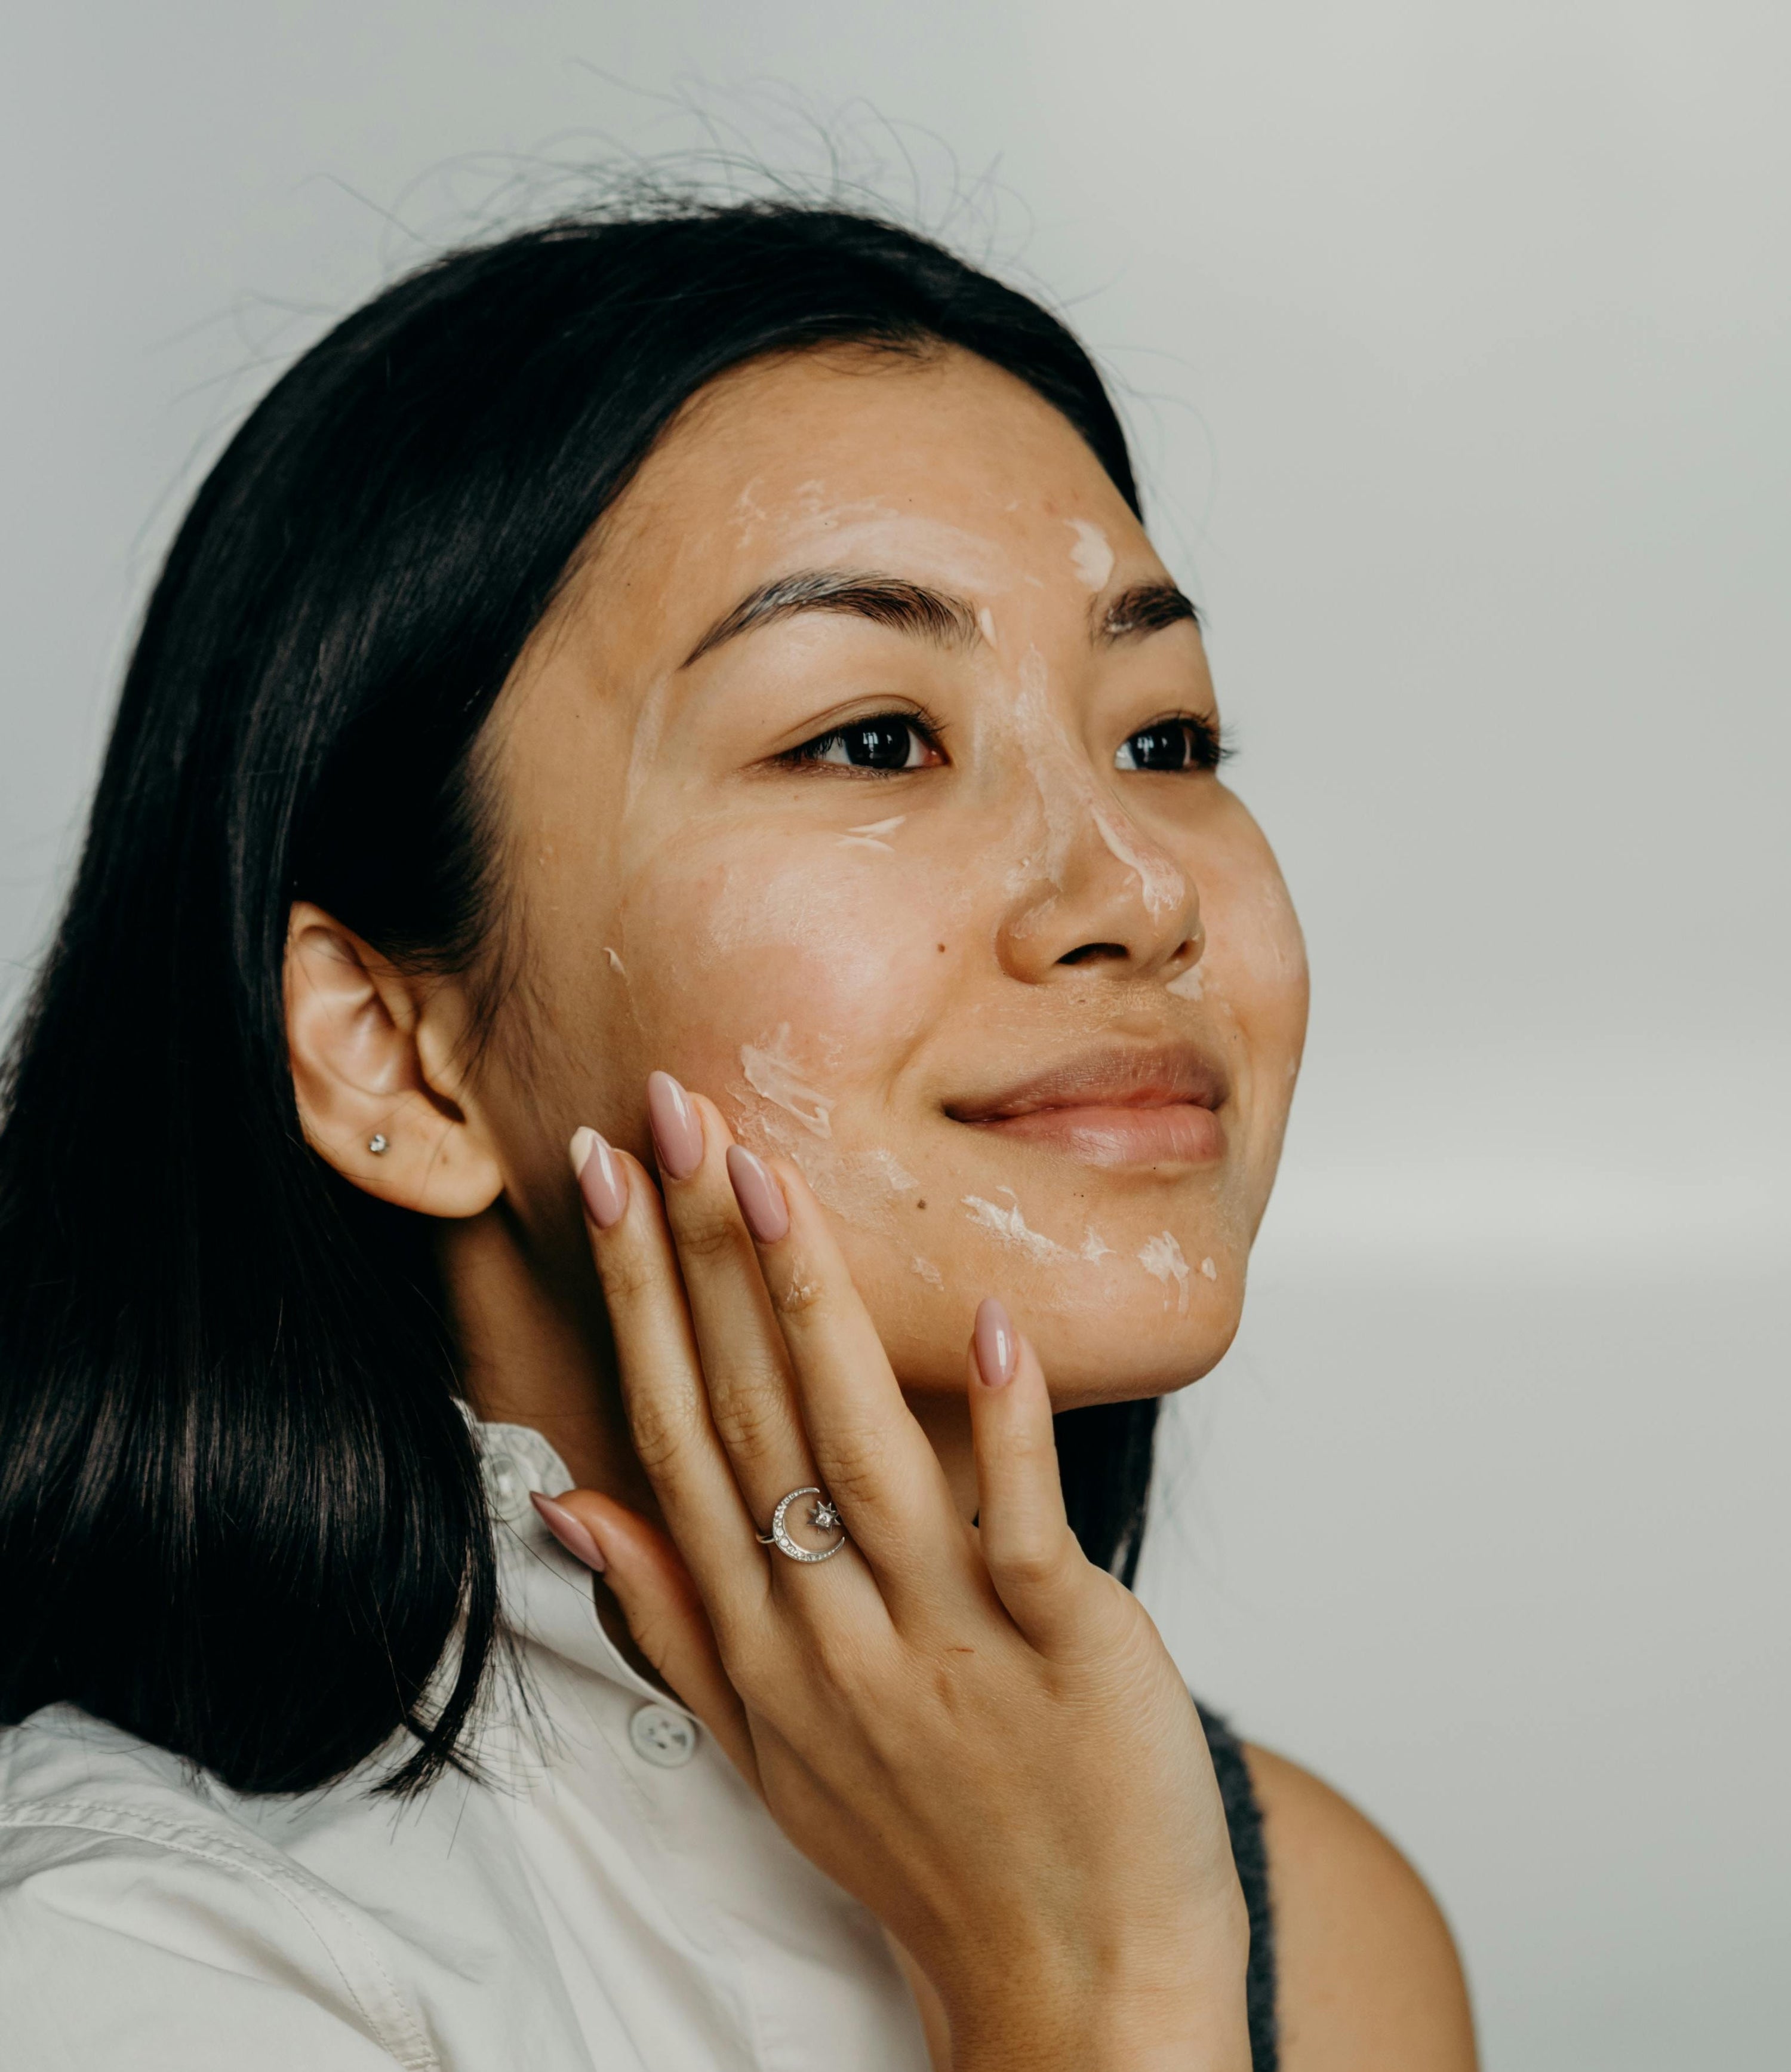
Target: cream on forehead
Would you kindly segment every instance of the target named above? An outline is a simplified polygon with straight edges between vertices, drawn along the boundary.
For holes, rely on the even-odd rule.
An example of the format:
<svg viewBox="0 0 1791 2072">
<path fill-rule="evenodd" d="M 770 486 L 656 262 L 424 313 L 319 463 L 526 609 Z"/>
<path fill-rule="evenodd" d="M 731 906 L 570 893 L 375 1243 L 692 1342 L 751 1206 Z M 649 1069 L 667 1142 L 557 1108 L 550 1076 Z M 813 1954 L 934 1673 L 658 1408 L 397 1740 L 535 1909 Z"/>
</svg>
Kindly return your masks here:
<svg viewBox="0 0 1791 2072">
<path fill-rule="evenodd" d="M 1008 550 L 986 536 L 938 520 L 891 508 L 873 499 L 836 505 L 813 503 L 786 519 L 782 558 L 797 566 L 804 553 L 823 553 L 830 565 L 886 568 L 893 573 L 938 581 L 962 590 L 997 595 L 1012 588 L 1017 574 Z"/>
<path fill-rule="evenodd" d="M 1091 520 L 1078 518 L 1064 521 L 1077 536 L 1069 557 L 1075 573 L 1091 593 L 1103 590 L 1113 574 L 1115 556 L 1103 530 Z"/>
</svg>

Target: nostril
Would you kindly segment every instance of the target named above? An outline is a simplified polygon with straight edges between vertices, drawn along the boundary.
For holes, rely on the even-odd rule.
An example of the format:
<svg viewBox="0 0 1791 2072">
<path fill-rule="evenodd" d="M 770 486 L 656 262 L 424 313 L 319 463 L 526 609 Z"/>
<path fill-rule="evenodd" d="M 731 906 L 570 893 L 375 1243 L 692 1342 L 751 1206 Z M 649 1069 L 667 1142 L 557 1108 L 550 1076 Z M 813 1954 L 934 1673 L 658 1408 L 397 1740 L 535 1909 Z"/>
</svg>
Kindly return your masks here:
<svg viewBox="0 0 1791 2072">
<path fill-rule="evenodd" d="M 1131 954 L 1123 945 L 1113 943 L 1094 943 L 1080 945 L 1057 960 L 1060 964 L 1075 964 L 1091 960 L 1111 959 L 1126 960 Z"/>
</svg>

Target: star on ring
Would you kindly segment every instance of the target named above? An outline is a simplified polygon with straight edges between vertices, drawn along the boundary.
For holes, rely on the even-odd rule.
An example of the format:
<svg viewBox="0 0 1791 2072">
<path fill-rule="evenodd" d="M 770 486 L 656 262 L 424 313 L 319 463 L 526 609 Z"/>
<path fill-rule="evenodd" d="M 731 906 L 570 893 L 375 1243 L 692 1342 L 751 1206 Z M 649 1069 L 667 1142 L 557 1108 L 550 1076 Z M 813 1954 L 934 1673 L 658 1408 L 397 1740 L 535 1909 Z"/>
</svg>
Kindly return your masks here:
<svg viewBox="0 0 1791 2072">
<path fill-rule="evenodd" d="M 788 1559 L 801 1564 L 815 1564 L 827 1560 L 842 1551 L 847 1542 L 847 1534 L 837 1509 L 817 1486 L 807 1486 L 790 1491 L 778 1503 L 769 1532 L 757 1536 L 760 1544 L 774 1548 Z M 791 1506 L 803 1496 L 817 1499 L 810 1511 L 807 1522 L 815 1529 L 837 1532 L 840 1536 L 825 1548 L 816 1550 L 804 1548 L 791 1536 L 785 1522 Z"/>
</svg>

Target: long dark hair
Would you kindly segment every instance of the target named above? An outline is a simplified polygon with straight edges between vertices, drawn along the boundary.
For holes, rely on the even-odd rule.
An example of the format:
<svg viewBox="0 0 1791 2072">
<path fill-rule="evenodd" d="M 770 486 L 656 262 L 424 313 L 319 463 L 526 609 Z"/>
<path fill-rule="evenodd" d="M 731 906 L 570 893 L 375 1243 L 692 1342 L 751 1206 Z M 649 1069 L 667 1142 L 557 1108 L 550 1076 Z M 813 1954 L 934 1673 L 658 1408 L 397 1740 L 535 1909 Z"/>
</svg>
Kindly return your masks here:
<svg viewBox="0 0 1791 2072">
<path fill-rule="evenodd" d="M 239 1790 L 294 1792 L 333 1779 L 402 1735 L 392 1785 L 412 1787 L 453 1761 L 497 1634 L 491 1539 L 428 1223 L 355 1190 L 306 1147 L 298 1120 L 282 1017 L 282 957 L 290 902 L 312 898 L 399 962 L 442 971 L 483 969 L 495 907 L 472 750 L 491 706 L 576 553 L 681 405 L 709 380 L 760 354 L 852 340 L 898 353 L 958 345 L 1022 378 L 1073 423 L 1134 509 L 1137 496 L 1122 430 L 1094 365 L 1065 327 L 1035 302 L 906 229 L 842 210 L 782 204 L 653 208 L 562 220 L 444 257 L 384 291 L 301 357 L 244 422 L 198 493 L 156 584 L 129 669 L 71 899 L 5 1065 L 0 1139 L 0 1720 L 67 1700 L 207 1767 Z M 1072 1411 L 1058 1420 L 1070 1517 L 1091 1556 L 1130 1578 L 1143 1526 L 1156 1403 Z"/>
</svg>

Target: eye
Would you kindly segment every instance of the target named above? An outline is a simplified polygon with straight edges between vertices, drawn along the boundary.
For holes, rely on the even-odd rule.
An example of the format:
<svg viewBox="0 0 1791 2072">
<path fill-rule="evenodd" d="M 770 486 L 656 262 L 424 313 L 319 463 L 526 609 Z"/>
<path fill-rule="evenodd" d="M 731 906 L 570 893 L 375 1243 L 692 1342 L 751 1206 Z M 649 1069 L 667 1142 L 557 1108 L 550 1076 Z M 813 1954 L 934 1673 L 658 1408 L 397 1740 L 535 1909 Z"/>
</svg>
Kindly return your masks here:
<svg viewBox="0 0 1791 2072">
<path fill-rule="evenodd" d="M 1183 715 L 1156 722 L 1129 736 L 1115 752 L 1115 767 L 1123 771 L 1176 773 L 1214 770 L 1227 754 L 1216 723 L 1197 716 Z"/>
<path fill-rule="evenodd" d="M 945 760 L 930 730 L 911 713 L 893 712 L 872 715 L 829 731 L 787 752 L 780 759 L 790 764 L 827 764 L 878 771 L 893 771 L 936 766 Z"/>
</svg>

